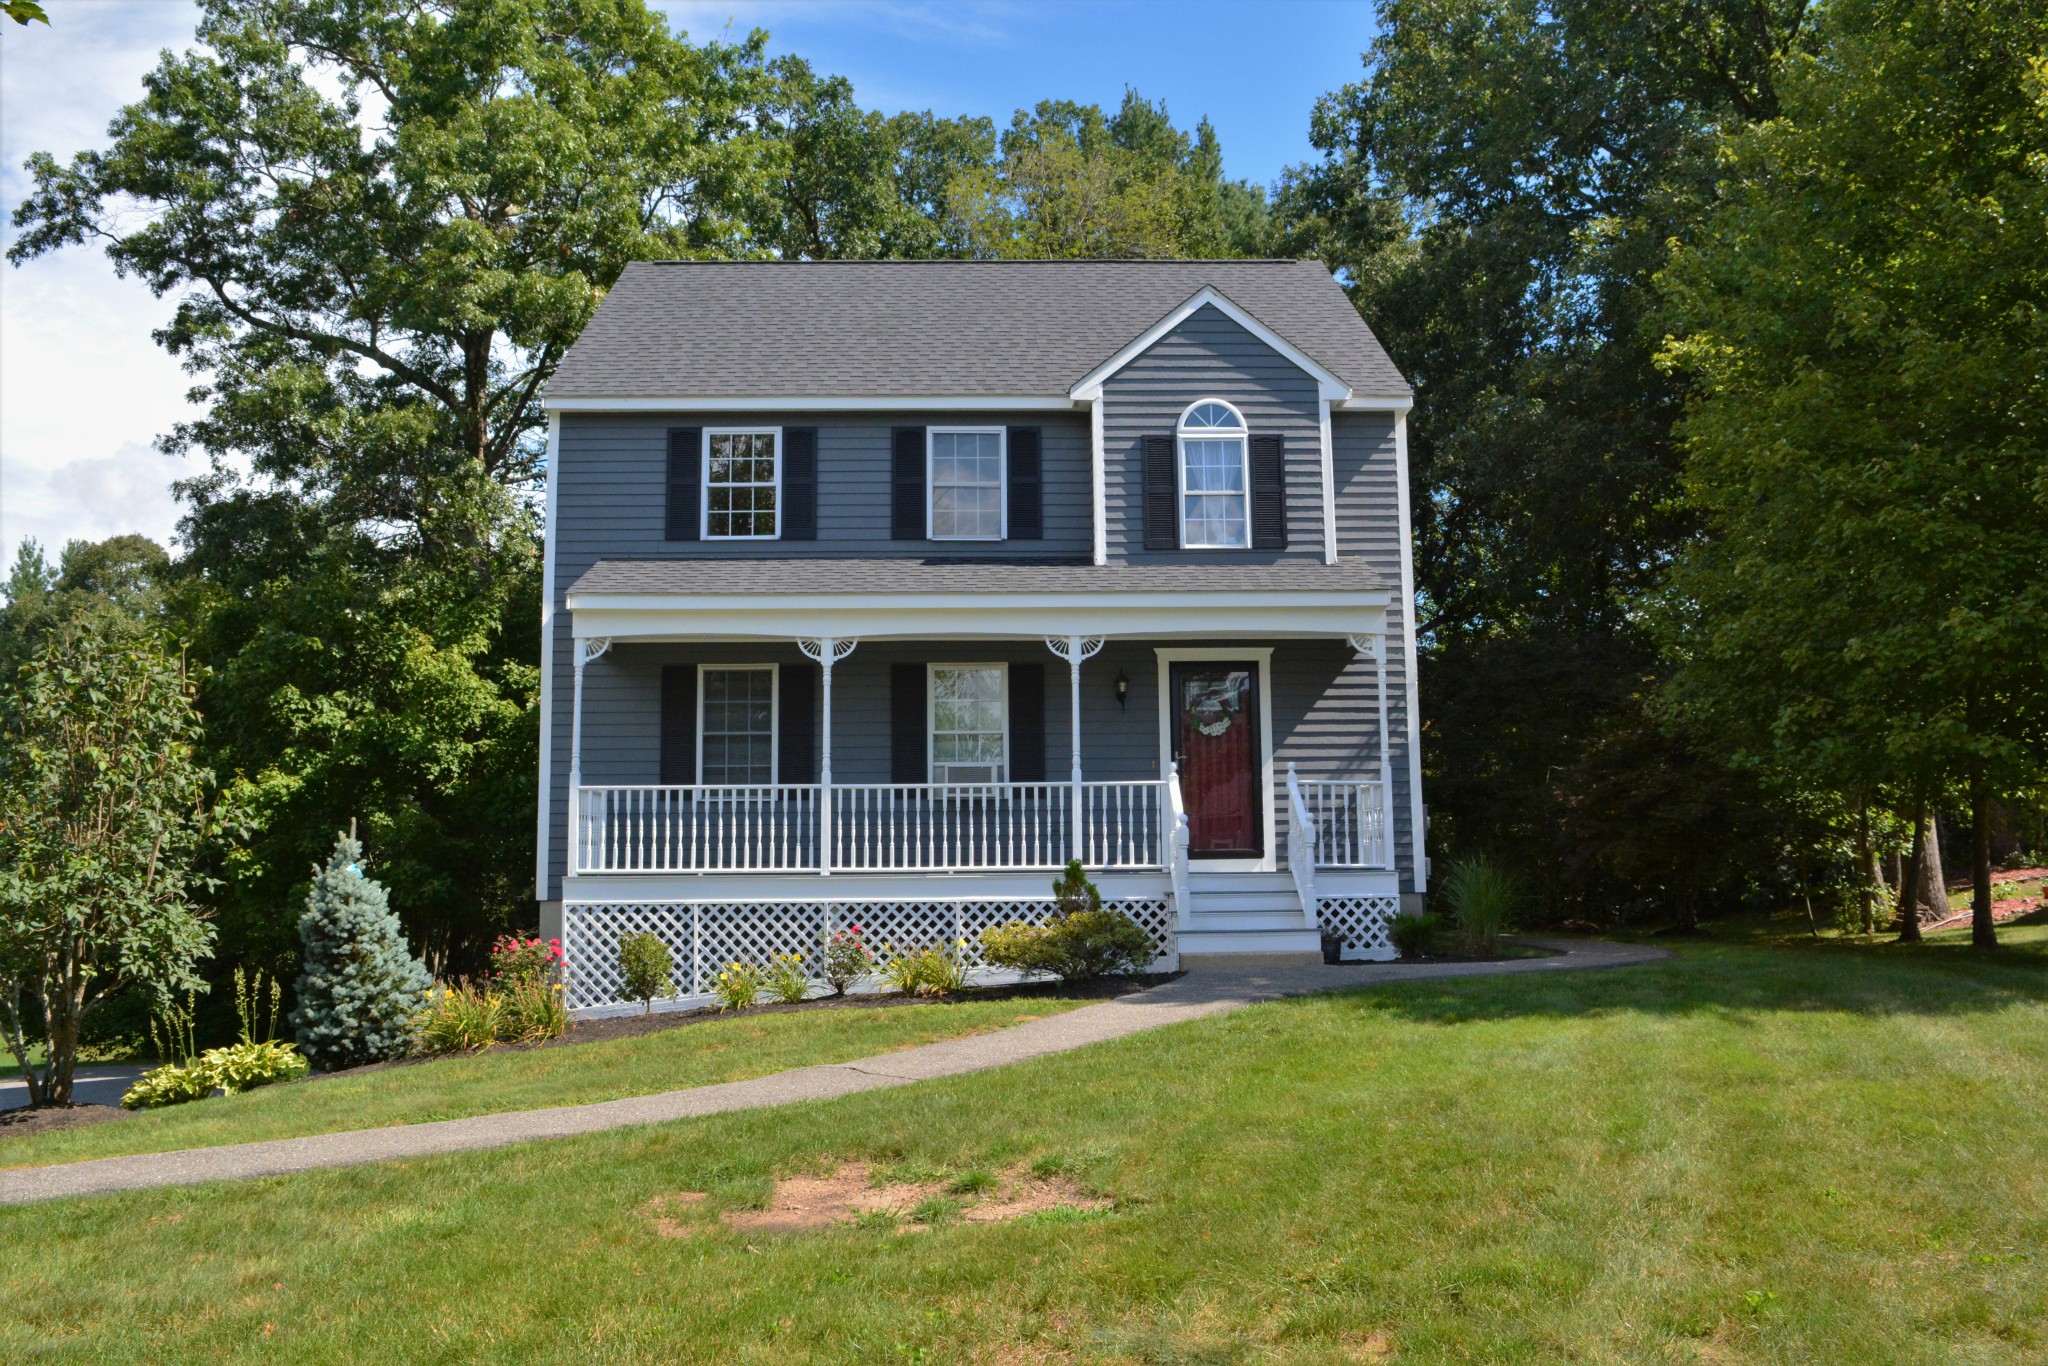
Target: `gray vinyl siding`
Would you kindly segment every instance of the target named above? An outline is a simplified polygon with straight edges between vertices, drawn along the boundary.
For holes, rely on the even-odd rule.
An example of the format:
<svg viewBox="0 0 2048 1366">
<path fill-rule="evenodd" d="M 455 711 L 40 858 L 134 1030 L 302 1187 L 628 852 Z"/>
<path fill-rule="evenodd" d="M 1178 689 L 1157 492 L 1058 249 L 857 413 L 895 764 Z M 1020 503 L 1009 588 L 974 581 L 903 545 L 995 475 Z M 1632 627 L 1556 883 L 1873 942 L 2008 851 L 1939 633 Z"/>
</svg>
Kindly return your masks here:
<svg viewBox="0 0 2048 1366">
<path fill-rule="evenodd" d="M 1319 395 L 1317 381 L 1217 309 L 1205 305 L 1104 384 L 1106 550 L 1111 561 L 1268 562 L 1285 559 L 1321 559 L 1323 552 Z M 1142 437 L 1152 434 L 1173 435 L 1182 411 L 1201 398 L 1222 398 L 1240 409 L 1252 434 L 1276 433 L 1284 437 L 1289 545 L 1287 551 L 1145 551 L 1144 536 Z"/>
<path fill-rule="evenodd" d="M 1401 583 L 1401 529 L 1394 419 L 1389 413 L 1338 413 L 1332 419 L 1333 478 L 1339 554 L 1364 558 L 1390 585 Z M 1396 590 L 1388 610 L 1388 682 L 1397 863 L 1404 891 L 1415 889 L 1410 747 L 1415 741 L 1415 729 L 1407 707 L 1407 642 L 1412 620 L 1411 604 Z M 1369 659 L 1359 659 L 1347 674 L 1363 669 L 1370 685 L 1373 666 Z"/>
<path fill-rule="evenodd" d="M 1057 413 L 956 413 L 796 414 L 765 412 L 745 414 L 564 415 L 561 423 L 556 520 L 558 589 L 566 589 L 595 559 L 682 557 L 744 558 L 841 557 L 866 554 L 903 556 L 1088 555 L 1092 553 L 1090 434 L 1086 416 Z M 897 541 L 891 539 L 891 429 L 898 426 L 1032 426 L 1041 428 L 1045 538 L 1031 541 Z M 667 431 L 682 427 L 815 427 L 818 436 L 818 535 L 815 541 L 669 541 L 664 538 Z"/>
</svg>

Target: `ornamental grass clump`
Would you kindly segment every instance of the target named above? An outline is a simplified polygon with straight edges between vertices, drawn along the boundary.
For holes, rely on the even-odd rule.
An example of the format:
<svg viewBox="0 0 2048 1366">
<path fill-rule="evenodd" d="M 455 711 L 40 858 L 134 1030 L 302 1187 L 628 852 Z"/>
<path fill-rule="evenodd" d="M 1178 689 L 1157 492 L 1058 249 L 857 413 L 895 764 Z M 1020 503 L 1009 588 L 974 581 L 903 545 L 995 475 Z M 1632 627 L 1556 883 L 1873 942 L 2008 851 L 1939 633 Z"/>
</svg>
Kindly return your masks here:
<svg viewBox="0 0 2048 1366">
<path fill-rule="evenodd" d="M 339 835 L 326 866 L 317 870 L 299 926 L 304 949 L 303 968 L 296 985 L 297 1008 L 291 1018 L 299 1046 L 315 1068 L 330 1071 L 404 1056 L 413 1047 L 415 1022 L 433 980 L 426 967 L 409 953 L 398 918 L 390 909 L 384 888 L 361 871 L 362 847 L 352 835 Z"/>
<path fill-rule="evenodd" d="M 865 943 L 861 926 L 854 924 L 835 932 L 826 938 L 823 945 L 824 979 L 835 997 L 844 996 L 849 989 L 875 971 L 875 959 Z"/>
<path fill-rule="evenodd" d="M 1489 860 L 1475 858 L 1458 862 L 1450 868 L 1440 887 L 1467 953 L 1490 954 L 1496 952 L 1498 938 L 1508 927 L 1519 894 L 1513 874 Z"/>
<path fill-rule="evenodd" d="M 625 999 L 642 1001 L 644 1008 L 643 1013 L 651 1014 L 652 1002 L 657 997 L 665 999 L 675 997 L 673 956 L 667 944 L 654 934 L 647 932 L 636 932 L 622 936 L 618 942 L 618 956 L 621 979 L 621 992 Z"/>
</svg>

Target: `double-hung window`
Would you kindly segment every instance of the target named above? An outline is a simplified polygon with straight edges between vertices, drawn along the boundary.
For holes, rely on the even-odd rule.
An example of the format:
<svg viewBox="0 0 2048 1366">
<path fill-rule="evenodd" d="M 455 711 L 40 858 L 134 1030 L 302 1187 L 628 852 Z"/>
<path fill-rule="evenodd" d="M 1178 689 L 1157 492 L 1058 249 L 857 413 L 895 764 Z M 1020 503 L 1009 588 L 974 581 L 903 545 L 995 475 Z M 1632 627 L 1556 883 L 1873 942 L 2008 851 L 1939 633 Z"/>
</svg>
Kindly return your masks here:
<svg viewBox="0 0 2048 1366">
<path fill-rule="evenodd" d="M 780 454 L 778 429 L 707 429 L 705 436 L 705 505 L 703 534 L 706 539 L 776 539 L 779 534 Z"/>
<path fill-rule="evenodd" d="M 775 780 L 776 696 L 777 670 L 773 666 L 703 667 L 700 676 L 700 782 L 708 786 L 772 784 Z"/>
<path fill-rule="evenodd" d="M 1233 406 L 1220 400 L 1206 399 L 1193 404 L 1182 414 L 1177 431 L 1181 542 L 1184 548 L 1244 549 L 1250 545 L 1248 434 L 1242 415 Z"/>
<path fill-rule="evenodd" d="M 1005 434 L 1002 428 L 931 428 L 928 433 L 929 538 L 936 540 L 1001 540 L 1006 535 L 1005 477 Z"/>
<path fill-rule="evenodd" d="M 930 769 L 935 783 L 1000 783 L 1006 781 L 1008 769 L 1008 740 L 1005 667 L 1000 664 L 968 665 L 930 665 L 931 709 L 931 738 Z"/>
</svg>

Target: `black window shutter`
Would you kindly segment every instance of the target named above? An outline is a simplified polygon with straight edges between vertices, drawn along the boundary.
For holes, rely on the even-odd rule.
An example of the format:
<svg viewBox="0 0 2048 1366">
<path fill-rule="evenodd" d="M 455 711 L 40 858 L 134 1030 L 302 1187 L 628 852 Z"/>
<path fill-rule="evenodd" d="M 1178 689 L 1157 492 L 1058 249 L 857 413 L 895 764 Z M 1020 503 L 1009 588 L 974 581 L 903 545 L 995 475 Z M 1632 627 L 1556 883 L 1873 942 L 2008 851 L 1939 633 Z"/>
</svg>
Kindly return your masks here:
<svg viewBox="0 0 2048 1366">
<path fill-rule="evenodd" d="M 817 540 L 818 434 L 817 428 L 787 428 L 783 430 L 781 540 L 812 541 Z"/>
<path fill-rule="evenodd" d="M 1144 542 L 1146 550 L 1176 550 L 1180 545 L 1177 507 L 1178 501 L 1174 438 L 1168 435 L 1146 435 L 1142 440 L 1144 495 Z"/>
<path fill-rule="evenodd" d="M 1009 779 L 1014 782 L 1042 782 L 1047 780 L 1046 711 L 1046 669 L 1041 663 L 1012 663 L 1009 668 L 1009 728 L 1010 734 Z"/>
<path fill-rule="evenodd" d="M 700 515 L 699 506 L 702 451 L 702 429 L 695 427 L 668 429 L 665 539 L 692 541 L 700 539 Z"/>
<path fill-rule="evenodd" d="M 777 781 L 787 784 L 809 784 L 817 780 L 815 738 L 819 671 L 816 666 L 805 664 L 786 664 L 781 666 L 778 687 Z"/>
<path fill-rule="evenodd" d="M 1277 434 L 1263 434 L 1250 437 L 1251 546 L 1260 550 L 1285 550 L 1288 546 L 1286 506 L 1284 437 Z"/>
<path fill-rule="evenodd" d="M 1043 511 L 1041 429 L 1036 427 L 1010 427 L 1007 434 L 1008 484 L 1008 538 L 1015 540 L 1043 540 Z"/>
<path fill-rule="evenodd" d="M 926 666 L 920 663 L 899 663 L 891 666 L 890 680 L 891 728 L 891 781 L 898 783 L 924 783 L 928 781 L 928 746 L 926 712 Z"/>
<path fill-rule="evenodd" d="M 661 672 L 660 749 L 661 783 L 665 785 L 691 785 L 696 781 L 697 671 L 695 665 L 665 666 Z"/>
<path fill-rule="evenodd" d="M 900 427 L 892 429 L 892 540 L 925 540 L 927 535 L 926 485 L 926 440 L 924 427 Z"/>
</svg>

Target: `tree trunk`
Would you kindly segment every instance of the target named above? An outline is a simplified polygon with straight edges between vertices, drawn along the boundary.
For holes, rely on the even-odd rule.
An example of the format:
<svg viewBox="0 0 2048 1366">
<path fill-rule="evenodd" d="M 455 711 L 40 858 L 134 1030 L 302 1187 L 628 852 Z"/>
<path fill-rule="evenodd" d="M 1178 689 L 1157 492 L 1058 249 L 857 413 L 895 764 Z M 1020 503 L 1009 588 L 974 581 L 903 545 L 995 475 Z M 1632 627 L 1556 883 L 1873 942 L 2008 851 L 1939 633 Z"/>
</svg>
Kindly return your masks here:
<svg viewBox="0 0 2048 1366">
<path fill-rule="evenodd" d="M 1927 817 L 1928 827 L 1926 851 L 1923 862 L 1922 895 L 1924 904 L 1931 913 L 1931 921 L 1936 924 L 1949 918 L 1950 912 L 1944 867 L 1940 845 L 1941 828 L 1937 814 L 1930 809 Z"/>
<path fill-rule="evenodd" d="M 1978 763 L 1972 771 L 1972 947 L 1981 950 L 1995 949 L 1998 945 L 1992 905 L 1991 853 L 1991 825 L 1992 801 L 1989 786 L 1984 777 L 1982 765 Z"/>
<path fill-rule="evenodd" d="M 1919 889 L 1921 884 L 1928 830 L 1926 803 L 1920 799 L 1915 804 L 1912 816 L 1913 839 L 1897 884 L 1896 904 L 1899 924 L 1899 943 L 1917 943 L 1921 941 L 1919 914 Z"/>
<path fill-rule="evenodd" d="M 1879 889 L 1884 886 L 1882 869 L 1878 857 L 1871 844 L 1867 802 L 1858 800 L 1856 833 L 1859 876 L 1859 900 L 1861 932 L 1866 935 L 1875 934 L 1875 900 Z"/>
</svg>

